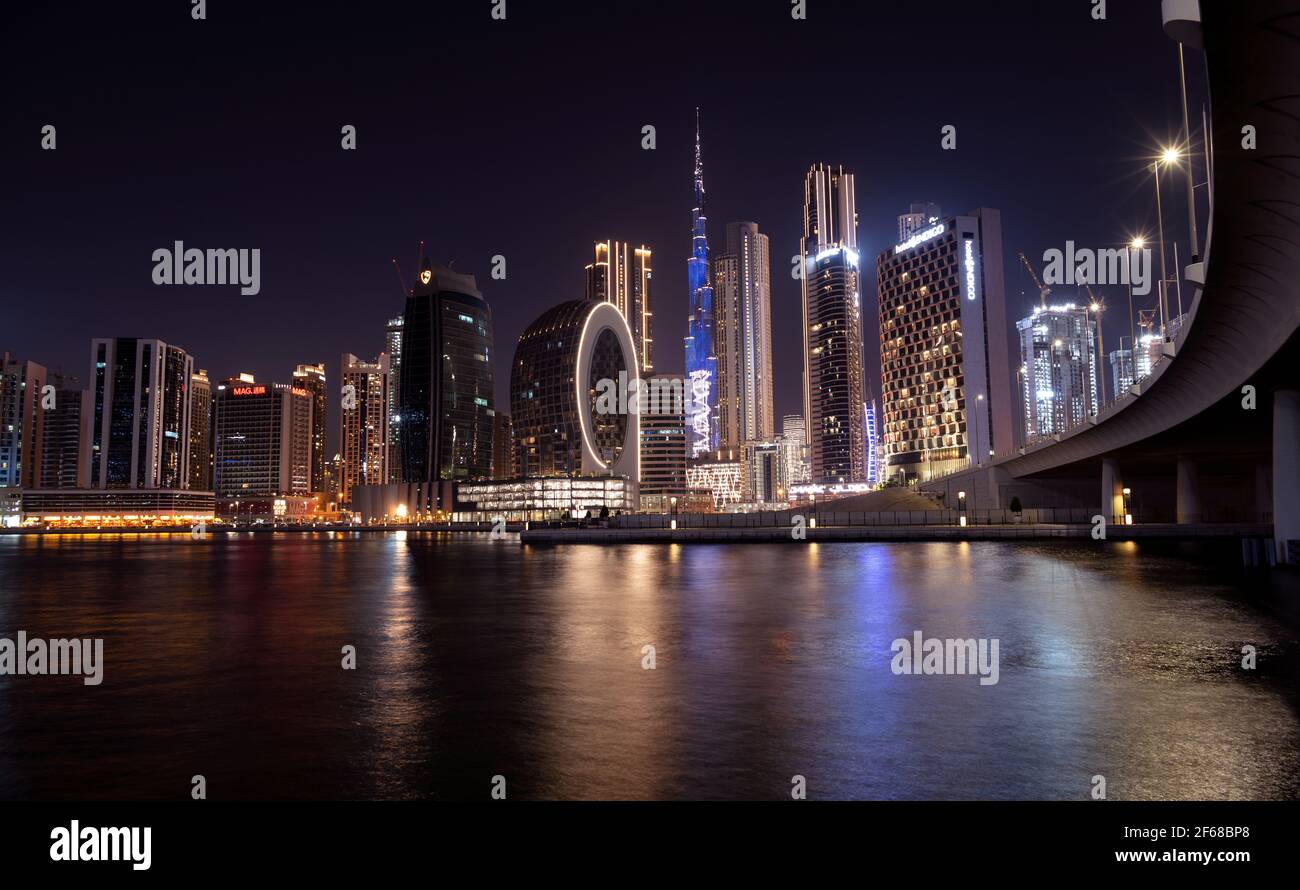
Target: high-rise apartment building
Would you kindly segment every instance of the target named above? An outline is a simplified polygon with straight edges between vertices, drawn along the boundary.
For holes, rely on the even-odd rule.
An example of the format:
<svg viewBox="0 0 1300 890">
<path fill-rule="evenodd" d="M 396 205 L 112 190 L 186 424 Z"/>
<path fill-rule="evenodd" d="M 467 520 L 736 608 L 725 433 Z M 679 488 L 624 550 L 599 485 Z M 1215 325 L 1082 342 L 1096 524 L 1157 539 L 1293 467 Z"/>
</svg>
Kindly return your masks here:
<svg viewBox="0 0 1300 890">
<path fill-rule="evenodd" d="M 726 252 L 714 258 L 715 339 L 717 356 L 717 392 L 720 448 L 733 450 L 750 441 L 767 441 L 775 436 L 771 342 L 771 281 L 769 239 L 753 222 L 737 222 L 727 225 Z"/>
<path fill-rule="evenodd" d="M 185 489 L 190 484 L 189 451 L 192 417 L 191 386 L 194 360 L 182 349 L 158 340 L 129 338 L 93 339 L 91 346 L 87 431 L 81 444 L 81 464 L 86 486 L 97 489 Z"/>
<path fill-rule="evenodd" d="M 917 232 L 933 226 L 941 220 L 941 209 L 934 203 L 912 203 L 908 212 L 898 216 L 898 237 L 900 242 L 905 242 Z"/>
<path fill-rule="evenodd" d="M 690 430 L 690 454 L 692 458 L 707 457 L 719 449 L 717 373 L 714 294 L 710 273 L 707 233 L 707 219 L 704 213 L 704 190 L 698 108 L 697 107 L 694 174 L 694 192 L 695 202 L 692 212 L 692 250 L 688 265 L 688 292 L 689 296 L 688 331 L 684 341 L 687 388 L 687 411 Z"/>
<path fill-rule="evenodd" d="M 854 176 L 841 168 L 816 163 L 805 177 L 804 232 L 801 242 L 805 414 L 813 481 L 860 482 L 866 479 L 862 405 L 864 400 L 863 379 L 861 297 Z"/>
<path fill-rule="evenodd" d="M 6 351 L 0 358 L 0 488 L 37 488 L 40 476 L 43 439 L 44 412 L 42 406 L 42 392 L 48 377 L 47 368 L 34 362 L 19 360 Z"/>
<path fill-rule="evenodd" d="M 43 428 L 39 487 L 43 489 L 73 489 L 81 486 L 78 476 L 80 469 L 80 447 L 86 397 L 76 378 L 68 377 L 56 372 L 47 377 L 47 385 L 53 386 L 53 405 L 43 409 Z"/>
<path fill-rule="evenodd" d="M 643 376 L 648 376 L 653 370 L 653 350 L 651 296 L 652 266 L 652 250 L 644 245 L 635 248 L 627 242 L 610 240 L 595 243 L 594 261 L 586 266 L 586 295 L 588 299 L 610 301 L 622 312 L 631 330 Z"/>
<path fill-rule="evenodd" d="M 277 498 L 296 497 L 305 499 L 310 492 L 312 411 L 312 394 L 304 388 L 282 384 L 259 384 L 252 374 L 242 374 L 218 384 L 214 398 L 214 486 L 220 510 L 222 501 L 274 503 Z"/>
<path fill-rule="evenodd" d="M 344 354 L 340 360 L 341 401 L 339 439 L 341 457 L 340 497 L 343 504 L 352 503 L 352 489 L 359 485 L 379 485 L 388 483 L 387 459 L 388 455 L 388 393 L 390 369 L 387 353 L 381 353 L 374 362 L 366 362 L 351 354 Z"/>
<path fill-rule="evenodd" d="M 882 252 L 877 261 L 881 363 L 881 436 L 887 480 L 920 479 L 987 461 L 990 455 L 1015 448 L 1010 358 L 1003 286 L 1000 213 L 983 207 L 965 216 L 948 217 Z"/>
<path fill-rule="evenodd" d="M 660 496 L 659 502 L 662 506 L 662 496 L 684 498 L 688 490 L 687 475 L 688 435 L 684 399 L 659 398 L 651 399 L 639 416 L 640 427 L 641 479 L 640 492 L 643 498 Z M 670 391 L 684 392 L 684 385 L 679 378 L 668 378 L 671 383 Z"/>
<path fill-rule="evenodd" d="M 386 330 L 386 350 L 389 357 L 390 371 L 389 377 L 388 436 L 388 456 L 387 460 L 389 483 L 402 483 L 401 436 L 400 432 L 401 412 L 400 386 L 403 331 L 403 318 L 399 316 L 388 320 Z"/>
<path fill-rule="evenodd" d="M 211 382 L 205 369 L 201 369 L 191 375 L 191 417 L 189 429 L 189 445 L 190 455 L 188 488 L 197 491 L 213 491 L 212 458 L 212 416 L 213 398 Z"/>
<path fill-rule="evenodd" d="M 311 395 L 312 402 L 311 451 L 310 472 L 310 491 L 315 494 L 323 494 L 325 486 L 327 399 L 327 387 L 326 368 L 324 363 L 298 365 L 293 373 L 293 385 L 305 390 Z"/>
<path fill-rule="evenodd" d="M 1086 306 L 1066 304 L 1035 309 L 1032 315 L 1017 322 L 1020 344 L 1021 417 L 1026 442 L 1055 435 L 1084 422 L 1087 417 L 1097 413 L 1099 404 L 1098 376 L 1095 359 L 1096 325 Z"/>
</svg>

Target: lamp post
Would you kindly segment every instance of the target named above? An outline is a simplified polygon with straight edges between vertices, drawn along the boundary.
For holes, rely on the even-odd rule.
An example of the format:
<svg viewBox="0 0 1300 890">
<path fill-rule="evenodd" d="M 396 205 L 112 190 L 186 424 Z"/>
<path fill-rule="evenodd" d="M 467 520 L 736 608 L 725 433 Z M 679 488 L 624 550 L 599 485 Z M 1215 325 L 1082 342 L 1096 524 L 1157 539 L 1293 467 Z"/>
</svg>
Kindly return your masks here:
<svg viewBox="0 0 1300 890">
<path fill-rule="evenodd" d="M 1193 177 L 1192 148 L 1188 110 L 1186 81 L 1183 44 L 1179 42 L 1179 60 L 1183 126 L 1183 139 L 1189 155 L 1187 174 L 1188 215 L 1190 233 L 1191 261 L 1195 265 L 1199 260 L 1199 252 Z"/>
<path fill-rule="evenodd" d="M 1158 299 L 1161 322 L 1161 335 L 1163 339 L 1167 323 L 1166 312 L 1166 290 L 1165 286 L 1167 277 L 1165 255 L 1165 244 L 1163 230 L 1163 220 L 1160 187 L 1160 168 L 1161 160 L 1154 161 L 1151 168 L 1154 174 L 1156 203 L 1157 207 L 1158 238 L 1160 257 L 1160 277 L 1158 291 Z"/>
<path fill-rule="evenodd" d="M 1133 301 L 1133 293 L 1132 278 L 1129 274 L 1128 294 L 1130 315 L 1130 366 L 1129 371 L 1130 387 L 1137 383 L 1136 361 L 1137 355 L 1136 330 L 1136 324 Z M 1145 245 L 1145 238 L 1141 236 L 1136 236 L 1129 242 L 1130 252 L 1130 268 L 1132 264 L 1132 251 L 1142 250 Z"/>
<path fill-rule="evenodd" d="M 1104 307 L 1100 301 L 1093 301 L 1088 307 L 1096 317 L 1098 339 L 1099 367 L 1095 376 L 1099 386 L 1100 396 L 1098 408 L 1106 404 L 1104 365 L 1105 361 L 1104 338 L 1102 330 L 1101 315 Z"/>
<path fill-rule="evenodd" d="M 959 526 L 964 528 L 967 524 L 966 507 L 966 492 L 961 489 L 958 493 Z"/>
</svg>

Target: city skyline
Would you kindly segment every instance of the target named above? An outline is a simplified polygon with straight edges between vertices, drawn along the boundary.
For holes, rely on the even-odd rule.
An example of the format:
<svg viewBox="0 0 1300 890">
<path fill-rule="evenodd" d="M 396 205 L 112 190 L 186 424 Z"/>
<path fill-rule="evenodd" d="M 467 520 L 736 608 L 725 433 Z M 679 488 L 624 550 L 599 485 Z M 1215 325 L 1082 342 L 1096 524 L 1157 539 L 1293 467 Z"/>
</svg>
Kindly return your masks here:
<svg viewBox="0 0 1300 890">
<path fill-rule="evenodd" d="M 829 157 L 864 176 L 858 203 L 864 257 L 893 241 L 897 216 L 919 199 L 944 207 L 997 206 L 1004 214 L 1009 315 L 1022 317 L 1037 295 L 1011 261 L 1017 248 L 1033 256 L 1066 240 L 1111 244 L 1138 228 L 1154 231 L 1148 186 L 1136 161 L 1177 131 L 1177 96 L 1169 77 L 1174 49 L 1155 25 L 1117 9 L 1111 21 L 1064 30 L 1060 64 L 1087 58 L 1098 42 L 1114 40 L 1151 74 L 1135 79 L 1090 70 L 1101 96 L 1096 127 L 1074 126 L 1060 145 L 1045 153 L 1020 105 L 1049 108 L 1047 89 L 1024 78 L 1037 64 L 1028 53 L 1009 52 L 1006 62 L 982 72 L 983 82 L 1009 97 L 987 103 L 973 119 L 959 106 L 917 109 L 902 92 L 884 91 L 895 125 L 883 131 L 847 115 L 828 122 L 807 116 L 791 134 L 764 108 L 792 89 L 783 80 L 793 62 L 780 62 L 755 82 L 763 102 L 736 93 L 725 53 L 707 64 L 725 71 L 702 85 L 668 76 L 641 113 L 611 112 L 600 152 L 570 150 L 586 131 L 563 106 L 542 115 L 521 113 L 519 88 L 501 93 L 508 111 L 496 132 L 532 132 L 527 151 L 490 138 L 483 162 L 497 171 L 493 192 L 471 196 L 459 182 L 430 168 L 430 180 L 397 187 L 390 168 L 410 168 L 382 109 L 404 94 L 384 84 L 374 108 L 347 103 L 345 119 L 270 122 L 268 105 L 255 103 L 237 119 L 245 137 L 222 136 L 211 148 L 191 141 L 207 131 L 201 121 L 184 122 L 174 133 L 153 134 L 145 105 L 129 100 L 119 126 L 141 136 L 105 145 L 93 105 L 62 112 L 59 150 L 18 152 L 15 174 L 35 182 L 52 175 L 77 190 L 80 224 L 95 226 L 108 206 L 118 208 L 112 247 L 93 242 L 82 249 L 95 275 L 50 278 L 53 242 L 34 233 L 63 232 L 71 209 L 57 192 L 30 210 L 22 231 L 9 232 L 13 275 L 2 285 L 26 310 L 7 327 L 5 348 L 52 370 L 80 376 L 84 344 L 101 335 L 155 337 L 181 345 L 218 379 L 245 369 L 265 379 L 284 379 L 299 362 L 317 362 L 345 352 L 374 355 L 384 348 L 381 324 L 403 308 L 389 263 L 394 256 L 409 279 L 421 237 L 433 258 L 475 275 L 496 317 L 499 344 L 511 344 L 529 321 L 550 305 L 581 296 L 592 243 L 612 232 L 628 232 L 660 254 L 655 294 L 656 373 L 682 373 L 678 350 L 669 347 L 685 328 L 688 296 L 680 267 L 689 233 L 688 198 L 681 186 L 692 161 L 695 106 L 708 124 L 710 236 L 719 245 L 728 222 L 751 219 L 771 238 L 775 415 L 796 411 L 802 397 L 797 340 L 784 335 L 799 318 L 798 282 L 789 275 L 789 256 L 798 250 L 799 177 L 816 158 Z M 249 297 L 217 287 L 156 287 L 149 281 L 149 252 L 178 238 L 202 245 L 262 248 L 262 292 Z M 1017 47 L 1018 34 L 1065 20 L 1060 10 L 1034 10 L 1022 23 L 966 21 L 989 47 Z M 269 173 L 238 159 L 307 152 L 301 171 Z M 568 180 L 562 205 L 555 189 L 528 172 L 538 165 L 584 173 Z M 566 40 L 579 39 L 585 25 L 563 14 L 539 23 Z M 268 13 L 269 36 L 283 40 L 293 59 L 305 39 Z M 762 46 L 796 36 L 775 23 L 745 25 Z M 489 50 L 498 34 L 468 15 L 460 24 Z M 122 184 L 99 177 L 100 168 L 130 173 L 137 200 L 123 200 Z M 880 12 L 882 24 L 905 30 L 921 24 L 914 13 Z M 184 207 L 175 205 L 164 183 L 198 181 Z M 195 171 L 169 167 L 177 140 L 193 152 Z M 337 130 L 345 122 L 357 126 L 358 151 L 341 152 Z M 950 118 L 958 130 L 956 152 L 939 149 L 939 129 Z M 1026 180 L 1069 174 L 1051 195 L 1029 187 Z M 577 72 L 564 68 L 544 78 L 547 89 L 563 89 Z M 518 190 L 508 203 L 526 214 L 513 222 L 501 216 L 506 187 Z M 267 82 L 292 91 L 278 65 L 264 62 Z M 376 225 L 355 222 L 375 215 L 371 192 L 390 204 Z M 1117 344 L 1127 325 L 1107 318 L 1105 341 Z M 958 52 L 961 35 L 939 34 L 937 49 Z M 803 23 L 812 39 L 834 24 L 815 17 Z M 543 227 L 528 223 L 557 205 L 566 211 Z M 1178 231 L 1182 209 L 1171 199 L 1165 226 Z M 641 127 L 656 127 L 656 149 L 641 149 Z M 446 222 L 422 212 L 431 201 L 452 211 Z M 490 278 L 493 256 L 508 261 L 505 280 Z M 508 401 L 503 367 L 496 372 L 496 403 Z M 866 349 L 865 378 L 878 380 L 878 359 Z M 874 282 L 864 286 L 864 316 L 873 317 Z M 106 83 L 128 83 L 131 71 L 109 68 Z M 701 29 L 722 28 L 722 16 L 700 13 Z M 255 330 L 238 321 L 254 309 L 266 318 Z M 457 164 L 457 148 L 440 148 L 444 170 Z M 218 88 L 198 73 L 197 100 Z M 380 85 L 365 78 L 344 92 L 370 92 Z M 522 38 L 508 26 L 499 39 L 513 49 Z M 308 33 L 342 26 L 326 14 Z M 295 235 L 275 227 L 293 209 Z M 372 52 L 379 38 L 362 30 L 361 45 Z M 885 76 L 894 50 L 872 64 Z M 924 90 L 931 76 L 919 69 L 913 89 Z M 193 313 L 195 300 L 214 307 L 211 313 Z M 149 139 L 169 152 L 161 165 Z M 514 65 L 529 66 L 531 48 Z"/>
</svg>

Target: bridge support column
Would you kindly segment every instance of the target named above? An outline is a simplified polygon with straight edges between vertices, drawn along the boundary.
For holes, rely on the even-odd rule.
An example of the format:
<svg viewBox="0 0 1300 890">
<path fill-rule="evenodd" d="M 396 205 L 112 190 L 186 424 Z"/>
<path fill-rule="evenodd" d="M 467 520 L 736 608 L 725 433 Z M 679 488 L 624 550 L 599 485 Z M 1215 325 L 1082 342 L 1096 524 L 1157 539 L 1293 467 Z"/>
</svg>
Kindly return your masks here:
<svg viewBox="0 0 1300 890">
<path fill-rule="evenodd" d="M 1279 561 L 1288 561 L 1287 543 L 1300 540 L 1300 390 L 1279 390 L 1274 393 L 1273 432 L 1273 482 L 1272 495 L 1275 539 L 1277 543 Z"/>
<path fill-rule="evenodd" d="M 1261 461 L 1256 464 L 1255 471 L 1255 521 L 1266 522 L 1271 520 L 1273 511 L 1272 494 L 1271 468 L 1267 462 Z"/>
<path fill-rule="evenodd" d="M 1108 523 L 1124 524 L 1124 508 L 1123 481 L 1118 461 L 1114 459 L 1104 458 L 1102 462 L 1102 509 Z"/>
<path fill-rule="evenodd" d="M 1187 457 L 1180 457 L 1177 462 L 1176 517 L 1177 524 L 1190 524 L 1202 521 L 1202 512 L 1198 469 L 1194 460 Z"/>
</svg>

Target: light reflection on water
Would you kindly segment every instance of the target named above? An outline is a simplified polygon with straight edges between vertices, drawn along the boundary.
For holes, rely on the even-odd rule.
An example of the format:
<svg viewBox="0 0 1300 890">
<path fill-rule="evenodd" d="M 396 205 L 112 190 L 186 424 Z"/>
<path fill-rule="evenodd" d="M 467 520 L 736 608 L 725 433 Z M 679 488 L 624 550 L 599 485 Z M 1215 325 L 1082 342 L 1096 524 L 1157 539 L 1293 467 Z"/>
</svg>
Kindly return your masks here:
<svg viewBox="0 0 1300 890">
<path fill-rule="evenodd" d="M 86 687 L 72 677 L 0 677 L 0 797 L 183 797 L 195 772 L 206 775 L 212 797 L 486 797 L 493 774 L 507 776 L 510 797 L 775 798 L 788 796 L 792 775 L 804 775 L 813 798 L 1087 798 L 1092 775 L 1106 775 L 1111 798 L 1300 798 L 1300 719 L 1297 715 L 1295 632 L 1244 601 L 1236 586 L 1195 562 L 1130 544 L 933 543 L 520 547 L 514 537 L 323 533 L 213 537 L 105 535 L 0 538 L 0 636 L 103 636 L 106 662 L 103 686 Z M 890 643 L 916 630 L 935 637 L 1000 639 L 1000 683 L 981 687 L 976 677 L 894 676 Z M 1260 670 L 1244 673 L 1238 661 L 1243 643 L 1259 647 Z M 357 646 L 357 671 L 340 667 L 344 645 Z M 654 646 L 655 670 L 643 669 L 645 646 Z"/>
</svg>

